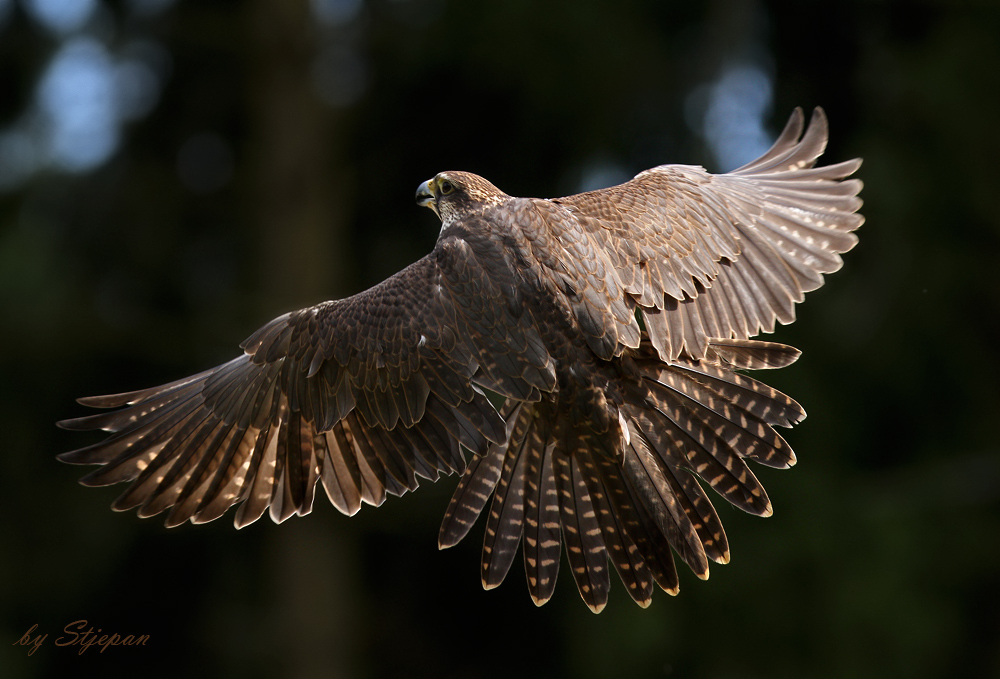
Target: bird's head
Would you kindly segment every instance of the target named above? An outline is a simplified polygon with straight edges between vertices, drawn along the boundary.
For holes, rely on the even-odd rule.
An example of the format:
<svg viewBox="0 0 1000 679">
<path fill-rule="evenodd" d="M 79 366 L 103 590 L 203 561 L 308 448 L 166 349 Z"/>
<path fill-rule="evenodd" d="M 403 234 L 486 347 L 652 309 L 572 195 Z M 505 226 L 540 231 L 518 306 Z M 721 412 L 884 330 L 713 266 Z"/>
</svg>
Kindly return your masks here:
<svg viewBox="0 0 1000 679">
<path fill-rule="evenodd" d="M 416 193 L 416 200 L 418 204 L 432 209 L 442 221 L 442 230 L 456 221 L 466 216 L 499 204 L 510 197 L 483 178 L 471 173 L 456 171 L 440 172 L 419 186 Z"/>
</svg>

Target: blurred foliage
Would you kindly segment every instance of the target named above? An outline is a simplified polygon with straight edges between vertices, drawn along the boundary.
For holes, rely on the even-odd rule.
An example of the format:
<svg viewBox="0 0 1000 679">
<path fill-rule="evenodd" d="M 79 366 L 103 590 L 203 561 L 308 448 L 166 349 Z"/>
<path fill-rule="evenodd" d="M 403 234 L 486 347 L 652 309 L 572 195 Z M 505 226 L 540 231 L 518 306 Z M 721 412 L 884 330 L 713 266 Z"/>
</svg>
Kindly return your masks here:
<svg viewBox="0 0 1000 679">
<path fill-rule="evenodd" d="M 121 145 L 109 160 L 90 172 L 42 171 L 0 196 L 0 412 L 5 441 L 1 469 L 0 676 L 35 677 L 99 672 L 102 676 L 381 677 L 397 676 L 1000 677 L 1000 457 L 997 440 L 1000 285 L 995 271 L 1000 235 L 996 198 L 1000 177 L 1000 11 L 995 2 L 660 2 L 656 0 L 459 2 L 445 0 L 104 2 L 89 29 L 114 49 L 137 37 L 158 44 L 170 59 L 155 108 L 124 127 Z M 437 220 L 412 204 L 415 185 L 443 169 L 475 170 L 514 195 L 572 193 L 595 162 L 634 172 L 664 161 L 713 165 L 707 147 L 686 121 L 692 91 L 712 79 L 726 60 L 748 54 L 767 67 L 773 80 L 772 133 L 795 106 L 824 105 L 831 121 L 830 161 L 862 156 L 866 223 L 843 269 L 799 309 L 799 321 L 774 336 L 805 350 L 799 363 L 767 378 L 803 403 L 811 417 L 788 436 L 801 462 L 790 472 L 760 471 L 777 512 L 762 522 L 718 502 L 734 557 L 704 584 L 685 572 L 679 597 L 658 594 L 649 610 L 637 609 L 618 585 L 600 617 L 587 612 L 565 572 L 552 602 L 538 610 L 530 602 L 518 564 L 500 589 L 482 592 L 477 575 L 480 528 L 458 548 L 438 553 L 435 530 L 455 480 L 446 480 L 348 520 L 321 501 L 312 516 L 277 527 L 264 520 L 238 533 L 225 521 L 173 530 L 107 510 L 118 489 L 84 490 L 75 483 L 82 470 L 57 463 L 53 455 L 90 442 L 54 428 L 53 421 L 83 413 L 72 398 L 166 382 L 226 360 L 249 332 L 280 312 L 364 289 L 432 248 Z M 36 82 L 63 37 L 43 29 L 19 6 L 0 2 L 0 127 L 13 125 L 30 106 Z M 147 647 L 76 650 L 52 645 L 65 625 L 81 618 L 107 631 L 152 635 Z M 225 160 L 214 175 L 185 176 L 181 149 L 198 134 Z M 12 643 L 36 622 L 50 638 L 34 656 Z"/>
</svg>

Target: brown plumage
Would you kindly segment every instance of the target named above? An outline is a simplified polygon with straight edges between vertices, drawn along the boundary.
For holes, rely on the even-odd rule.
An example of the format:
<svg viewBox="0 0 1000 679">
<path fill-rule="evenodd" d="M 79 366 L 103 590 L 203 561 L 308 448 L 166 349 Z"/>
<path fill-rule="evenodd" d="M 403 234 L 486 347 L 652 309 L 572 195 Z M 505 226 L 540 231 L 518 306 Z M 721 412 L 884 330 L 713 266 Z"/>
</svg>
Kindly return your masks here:
<svg viewBox="0 0 1000 679">
<path fill-rule="evenodd" d="M 699 479 L 732 504 L 752 514 L 770 515 L 770 501 L 745 460 L 784 469 L 796 459 L 774 426 L 789 427 L 806 416 L 798 403 L 736 370 L 786 367 L 799 356 L 793 347 L 749 338 L 794 319 L 794 304 L 842 265 L 839 255 L 855 245 L 861 181 L 849 178 L 861 161 L 814 167 L 827 139 L 826 117 L 818 108 L 804 133 L 800 109 L 765 156 L 725 176 L 677 164 L 648 170 L 620 186 L 552 200 L 509 197 L 475 174 L 444 172 L 420 186 L 416 199 L 442 217 L 441 235 L 432 253 L 366 292 L 278 317 L 243 342 L 244 354 L 222 366 L 168 385 L 124 394 L 80 399 L 84 405 L 119 409 L 59 423 L 66 429 L 109 431 L 109 438 L 59 457 L 69 463 L 102 465 L 82 480 L 85 485 L 131 484 L 113 506 L 150 516 L 167 511 L 167 526 L 211 521 L 239 503 L 234 522 L 240 528 L 268 511 L 275 522 L 310 512 L 317 484 L 346 515 L 418 487 L 418 479 L 463 473 L 438 535 L 441 548 L 460 541 L 489 504 L 481 569 L 484 587 L 501 583 L 521 545 L 532 598 L 541 605 L 553 594 L 563 548 L 583 601 L 600 612 L 610 591 L 610 562 L 637 604 L 649 605 L 654 584 L 673 594 L 679 590 L 673 552 L 700 577 L 707 578 L 709 561 L 728 562 L 729 548 L 721 523 Z M 490 402 L 488 391 L 506 399 L 499 413 Z"/>
</svg>

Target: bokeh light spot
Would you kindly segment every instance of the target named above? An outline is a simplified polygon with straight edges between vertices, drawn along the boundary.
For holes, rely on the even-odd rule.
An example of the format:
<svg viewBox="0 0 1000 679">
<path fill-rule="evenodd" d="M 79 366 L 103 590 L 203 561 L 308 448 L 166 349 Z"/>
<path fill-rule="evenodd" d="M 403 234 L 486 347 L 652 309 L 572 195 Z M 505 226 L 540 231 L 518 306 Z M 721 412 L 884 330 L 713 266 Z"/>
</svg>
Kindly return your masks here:
<svg viewBox="0 0 1000 679">
<path fill-rule="evenodd" d="M 50 161 L 57 166 L 70 171 L 86 171 L 102 163 L 114 152 L 118 141 L 114 63 L 102 44 L 88 38 L 77 38 L 66 43 L 55 56 L 42 78 L 38 93 L 39 107 L 51 129 L 48 140 Z"/>
<path fill-rule="evenodd" d="M 738 63 L 726 67 L 719 78 L 702 93 L 705 98 L 700 130 L 712 151 L 722 171 L 729 171 L 754 159 L 766 151 L 770 145 L 769 135 L 764 126 L 764 120 L 770 109 L 772 98 L 772 85 L 770 77 L 758 66 Z"/>
<path fill-rule="evenodd" d="M 36 22 L 52 32 L 62 34 L 69 33 L 84 26 L 95 10 L 97 5 L 97 0 L 25 0 L 23 4 L 26 11 Z"/>
<path fill-rule="evenodd" d="M 311 0 L 312 12 L 317 19 L 324 24 L 334 27 L 346 25 L 356 18 L 363 6 L 363 0 Z"/>
</svg>

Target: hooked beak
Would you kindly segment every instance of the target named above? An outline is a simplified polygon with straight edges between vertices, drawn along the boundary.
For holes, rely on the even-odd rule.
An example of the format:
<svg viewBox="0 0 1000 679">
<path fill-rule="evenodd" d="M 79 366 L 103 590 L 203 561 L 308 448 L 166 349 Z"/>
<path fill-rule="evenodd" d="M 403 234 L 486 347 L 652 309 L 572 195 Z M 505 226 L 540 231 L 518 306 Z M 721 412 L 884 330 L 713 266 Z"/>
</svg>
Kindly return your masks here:
<svg viewBox="0 0 1000 679">
<path fill-rule="evenodd" d="M 424 207 L 428 207 L 438 214 L 436 199 L 433 189 L 435 183 L 434 179 L 423 182 L 418 188 L 415 197 L 417 204 Z"/>
</svg>

